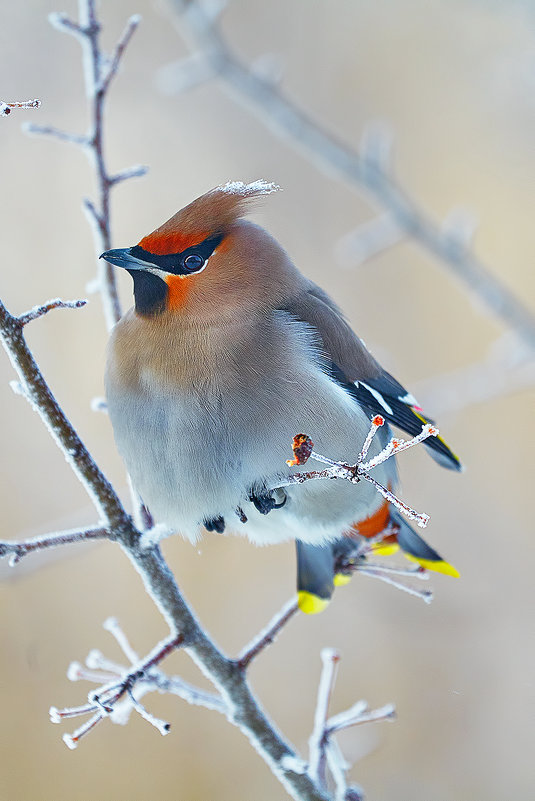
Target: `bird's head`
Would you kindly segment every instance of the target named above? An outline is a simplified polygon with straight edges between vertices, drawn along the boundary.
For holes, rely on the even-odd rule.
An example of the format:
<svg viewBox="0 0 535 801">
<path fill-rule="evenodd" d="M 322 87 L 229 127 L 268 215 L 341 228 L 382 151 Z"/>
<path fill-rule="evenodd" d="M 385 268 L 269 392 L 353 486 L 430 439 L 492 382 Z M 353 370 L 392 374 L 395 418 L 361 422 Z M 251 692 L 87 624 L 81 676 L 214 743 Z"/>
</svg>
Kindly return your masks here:
<svg viewBox="0 0 535 801">
<path fill-rule="evenodd" d="M 169 311 L 195 318 L 209 318 L 243 311 L 249 306 L 261 306 L 274 291 L 284 293 L 279 283 L 285 284 L 288 272 L 296 273 L 284 251 L 264 230 L 250 222 L 241 219 L 255 199 L 278 190 L 279 186 L 259 180 L 249 184 L 234 182 L 215 188 L 193 201 L 133 247 L 109 250 L 100 256 L 110 263 L 125 268 L 133 278 L 136 313 L 150 317 Z"/>
</svg>

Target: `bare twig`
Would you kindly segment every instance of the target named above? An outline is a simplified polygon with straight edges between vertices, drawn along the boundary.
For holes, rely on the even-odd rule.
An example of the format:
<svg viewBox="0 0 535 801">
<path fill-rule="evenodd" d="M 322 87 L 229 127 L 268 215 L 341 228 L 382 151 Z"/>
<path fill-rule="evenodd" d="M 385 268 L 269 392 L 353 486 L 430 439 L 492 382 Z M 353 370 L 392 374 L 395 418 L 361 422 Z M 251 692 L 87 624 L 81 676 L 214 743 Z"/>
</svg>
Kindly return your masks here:
<svg viewBox="0 0 535 801">
<path fill-rule="evenodd" d="M 341 478 L 357 484 L 363 479 L 371 483 L 384 498 L 410 519 L 415 521 L 419 527 L 425 528 L 430 518 L 427 514 L 418 512 L 400 499 L 389 489 L 378 482 L 367 472 L 384 462 L 393 455 L 417 445 L 431 436 L 438 436 L 439 430 L 431 424 L 425 424 L 420 433 L 411 439 L 391 438 L 385 447 L 374 457 L 366 462 L 361 460 L 367 455 L 371 443 L 377 431 L 385 422 L 381 415 L 376 415 L 371 422 L 371 426 L 356 463 L 352 465 L 330 459 L 314 451 L 313 444 L 308 435 L 299 434 L 294 439 L 294 459 L 287 462 L 290 466 L 305 464 L 309 457 L 328 465 L 327 469 L 320 471 L 312 471 L 297 473 L 275 479 L 273 486 L 268 487 L 271 491 L 295 484 L 301 484 L 306 481 Z"/>
<path fill-rule="evenodd" d="M 0 300 L 0 336 L 14 368 L 18 374 L 24 394 L 47 427 L 77 476 L 82 482 L 103 521 L 110 530 L 110 537 L 117 536 L 117 532 L 131 532 L 129 519 L 111 485 L 97 466 L 59 405 L 45 381 L 26 343 L 23 332 L 23 323 L 16 317 L 10 314 Z"/>
<path fill-rule="evenodd" d="M 110 529 L 103 527 L 96 528 L 77 529 L 56 533 L 16 542 L 4 541 L 0 541 L 0 558 L 8 556 L 10 565 L 14 565 L 19 562 L 22 558 L 37 551 L 60 546 L 77 542 L 99 539 L 111 539 L 112 535 Z"/>
<path fill-rule="evenodd" d="M 286 624 L 295 614 L 298 610 L 298 605 L 296 600 L 291 598 L 273 618 L 263 630 L 245 647 L 237 658 L 238 665 L 244 670 L 249 666 L 253 659 L 257 657 L 266 647 L 272 643 L 278 634 Z"/>
<path fill-rule="evenodd" d="M 339 653 L 333 649 L 327 648 L 322 650 L 321 655 L 323 667 L 318 689 L 318 693 L 313 728 L 309 743 L 309 773 L 321 786 L 325 786 L 325 746 L 327 741 L 326 730 L 328 709 L 336 675 L 336 671 L 340 658 Z"/>
<path fill-rule="evenodd" d="M 42 102 L 38 99 L 32 99 L 34 100 L 22 101 L 0 101 L 0 116 L 8 116 L 13 109 L 33 109 L 40 108 Z"/>
<path fill-rule="evenodd" d="M 87 681 L 101 685 L 119 686 L 126 676 L 131 675 L 135 666 L 141 662 L 115 618 L 108 618 L 102 626 L 113 635 L 128 660 L 128 666 L 118 664 L 103 656 L 100 651 L 93 649 L 88 655 L 84 665 L 74 662 L 69 665 L 67 675 L 70 681 Z M 229 710 L 219 695 L 205 691 L 192 685 L 177 676 L 168 677 L 153 665 L 149 669 L 145 669 L 136 681 L 138 697 L 150 691 L 173 694 L 193 705 L 198 705 L 227 715 Z M 96 704 L 92 701 L 79 707 L 73 707 L 61 710 L 53 706 L 50 711 L 51 721 L 57 723 L 64 719 L 90 714 L 96 709 Z M 114 713 L 110 713 L 110 719 L 116 723 L 127 723 L 129 711 L 128 703 L 118 715 L 117 701 L 114 705 Z M 95 692 L 102 694 L 102 687 Z"/>
<path fill-rule="evenodd" d="M 280 91 L 275 83 L 241 63 L 227 43 L 216 14 L 211 14 L 200 0 L 174 0 L 174 5 L 187 31 L 199 49 L 198 55 L 204 58 L 213 74 L 220 78 L 232 97 L 244 104 L 271 130 L 308 156 L 313 164 L 329 175 L 334 174 L 346 184 L 360 192 L 365 191 L 387 212 L 393 224 L 442 262 L 496 315 L 535 348 L 535 316 L 468 248 L 464 239 L 446 227 L 435 224 L 395 180 L 380 148 L 380 158 L 376 157 L 377 148 L 370 146 L 371 136 L 367 136 L 367 145 L 360 152 L 339 141 L 334 135 L 325 130 Z M 165 73 L 167 91 L 173 92 L 171 68 L 167 66 Z M 184 83 L 183 66 L 180 62 L 176 68 L 178 73 L 177 86 L 182 88 Z"/>
<path fill-rule="evenodd" d="M 361 225 L 356 229 L 344 235 L 338 242 L 335 249 L 338 260 L 342 266 L 354 268 L 368 261 L 377 255 L 395 246 L 405 239 L 407 234 L 393 219 L 390 213 L 386 212 Z"/>
<path fill-rule="evenodd" d="M 121 311 L 113 268 L 108 263 L 97 259 L 100 254 L 111 247 L 110 220 L 110 191 L 113 186 L 122 181 L 145 174 L 147 168 L 140 166 L 128 168 L 115 175 L 110 175 L 105 164 L 103 145 L 104 106 L 111 83 L 117 72 L 126 48 L 140 21 L 140 16 L 131 16 L 110 58 L 106 58 L 100 48 L 100 24 L 97 17 L 95 0 L 79 0 L 79 21 L 75 22 L 65 14 L 50 14 L 50 23 L 59 30 L 75 36 L 81 44 L 84 58 L 84 74 L 86 93 L 90 103 L 90 127 L 85 135 L 71 134 L 49 126 L 25 126 L 28 133 L 48 135 L 60 140 L 81 146 L 86 152 L 95 169 L 97 181 L 98 202 L 94 203 L 86 199 L 85 207 L 92 219 L 95 249 L 97 260 L 98 282 L 108 330 L 120 319 Z"/>
<path fill-rule="evenodd" d="M 41 305 L 33 307 L 32 309 L 18 317 L 19 321 L 23 326 L 55 309 L 67 309 L 81 308 L 87 304 L 87 300 L 64 301 L 58 298 L 58 299 L 51 300 Z"/>
<path fill-rule="evenodd" d="M 30 135 L 38 135 L 49 136 L 60 141 L 83 147 L 89 147 L 90 141 L 87 135 L 82 135 L 74 134 L 52 126 L 39 125 L 31 123 L 27 123 L 23 126 L 23 130 Z"/>
<path fill-rule="evenodd" d="M 334 733 L 346 728 L 374 721 L 390 720 L 394 720 L 396 716 L 394 704 L 387 704 L 375 710 L 370 711 L 366 702 L 360 701 L 346 711 L 330 718 L 326 724 L 325 733 L 328 738 Z"/>
<path fill-rule="evenodd" d="M 432 602 L 434 593 L 430 590 L 422 590 L 403 583 L 396 580 L 390 575 L 391 571 L 380 569 L 371 569 L 365 564 L 361 564 L 355 569 L 361 573 L 377 579 L 422 600 L 428 604 Z"/>
<path fill-rule="evenodd" d="M 321 654 L 323 665 L 318 691 L 313 730 L 309 742 L 309 762 L 308 773 L 324 788 L 327 783 L 326 770 L 328 766 L 336 787 L 336 801 L 347 801 L 361 797 L 358 789 L 347 786 L 347 773 L 349 767 L 340 750 L 334 736 L 339 731 L 348 727 L 374 721 L 391 720 L 395 719 L 395 708 L 391 703 L 371 712 L 366 701 L 358 701 L 349 709 L 328 719 L 328 711 L 340 656 L 334 649 L 324 649 Z"/>
<path fill-rule="evenodd" d="M 418 382 L 415 387 L 416 394 L 426 408 L 431 408 L 437 416 L 462 412 L 469 406 L 488 402 L 495 397 L 505 396 L 530 389 L 535 383 L 535 363 L 531 349 L 524 342 L 520 341 L 516 332 L 509 331 L 493 342 L 485 356 L 476 362 L 446 373 Z"/>
</svg>

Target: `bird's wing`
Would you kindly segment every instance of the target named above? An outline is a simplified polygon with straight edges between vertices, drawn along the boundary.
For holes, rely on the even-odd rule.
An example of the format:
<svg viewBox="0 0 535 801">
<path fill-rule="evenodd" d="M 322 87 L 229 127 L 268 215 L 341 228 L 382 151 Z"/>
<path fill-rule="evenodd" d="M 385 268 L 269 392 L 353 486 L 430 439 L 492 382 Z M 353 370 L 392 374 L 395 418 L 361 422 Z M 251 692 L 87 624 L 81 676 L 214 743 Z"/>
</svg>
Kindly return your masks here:
<svg viewBox="0 0 535 801">
<path fill-rule="evenodd" d="M 320 338 L 324 354 L 327 358 L 326 369 L 334 380 L 339 384 L 373 415 L 380 414 L 391 423 L 414 436 L 420 433 L 423 425 L 432 421 L 425 415 L 414 397 L 375 360 L 362 341 L 353 331 L 338 307 L 324 291 L 310 281 L 307 290 L 287 304 L 284 310 L 309 325 Z M 444 467 L 459 470 L 463 468 L 459 459 L 440 436 L 428 438 L 425 443 L 434 459 Z"/>
</svg>

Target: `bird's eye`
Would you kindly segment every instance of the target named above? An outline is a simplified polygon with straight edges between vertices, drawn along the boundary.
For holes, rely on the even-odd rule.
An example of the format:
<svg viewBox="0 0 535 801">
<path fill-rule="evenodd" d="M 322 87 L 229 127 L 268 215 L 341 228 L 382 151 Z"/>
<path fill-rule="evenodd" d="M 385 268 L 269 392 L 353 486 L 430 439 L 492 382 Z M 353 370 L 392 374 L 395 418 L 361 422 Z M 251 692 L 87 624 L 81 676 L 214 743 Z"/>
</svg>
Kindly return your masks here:
<svg viewBox="0 0 535 801">
<path fill-rule="evenodd" d="M 184 266 L 188 271 L 193 272 L 198 271 L 204 265 L 205 261 L 199 254 L 194 253 L 187 256 L 184 261 Z"/>
</svg>

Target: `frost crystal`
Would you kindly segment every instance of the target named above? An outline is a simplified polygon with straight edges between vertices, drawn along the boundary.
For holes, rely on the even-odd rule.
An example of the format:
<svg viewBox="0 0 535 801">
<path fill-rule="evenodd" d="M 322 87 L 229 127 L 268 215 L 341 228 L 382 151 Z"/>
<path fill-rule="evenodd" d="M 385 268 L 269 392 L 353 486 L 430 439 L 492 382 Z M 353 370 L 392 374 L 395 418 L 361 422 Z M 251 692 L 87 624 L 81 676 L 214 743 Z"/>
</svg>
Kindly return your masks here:
<svg viewBox="0 0 535 801">
<path fill-rule="evenodd" d="M 294 773 L 302 775 L 306 773 L 308 767 L 306 762 L 300 758 L 294 755 L 286 754 L 281 758 L 280 763 L 281 768 L 285 771 L 291 771 Z"/>
<path fill-rule="evenodd" d="M 65 744 L 70 750 L 74 750 L 76 749 L 78 744 L 71 735 L 67 734 L 64 734 L 62 738 Z"/>
<path fill-rule="evenodd" d="M 237 194 L 245 196 L 259 194 L 269 194 L 281 190 L 280 186 L 272 182 L 268 182 L 262 179 L 260 179 L 248 184 L 238 181 L 231 181 L 217 188 L 221 191 L 230 194 Z"/>
</svg>

